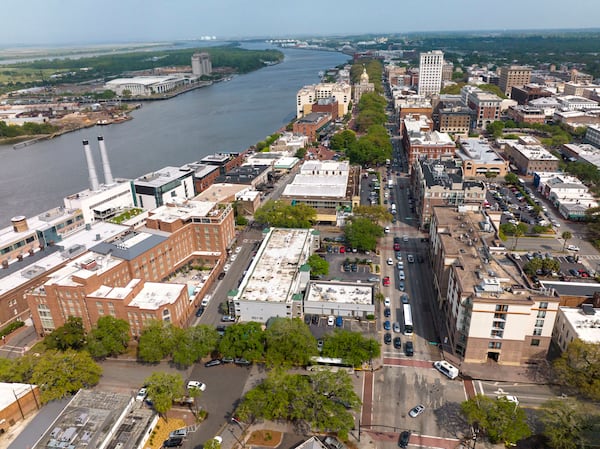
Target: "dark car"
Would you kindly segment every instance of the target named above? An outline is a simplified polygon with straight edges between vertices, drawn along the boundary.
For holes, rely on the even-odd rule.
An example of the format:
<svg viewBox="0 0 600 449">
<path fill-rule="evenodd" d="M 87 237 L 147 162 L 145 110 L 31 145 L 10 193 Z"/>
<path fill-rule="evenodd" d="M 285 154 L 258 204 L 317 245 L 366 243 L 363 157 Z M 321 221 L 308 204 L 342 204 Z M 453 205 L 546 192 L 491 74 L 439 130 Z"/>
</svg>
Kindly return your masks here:
<svg viewBox="0 0 600 449">
<path fill-rule="evenodd" d="M 386 318 L 391 316 L 391 312 L 390 308 L 385 308 L 384 311 L 384 315 Z"/>
<path fill-rule="evenodd" d="M 399 349 L 401 349 L 401 338 L 399 337 L 395 337 L 393 340 L 393 344 L 394 348 Z"/>
<path fill-rule="evenodd" d="M 576 259 L 573 256 L 569 255 L 567 257 L 566 255 L 566 260 L 570 263 L 576 263 Z"/>
<path fill-rule="evenodd" d="M 311 321 L 311 315 L 309 314 L 305 314 L 304 319 L 305 324 L 310 325 Z"/>
<path fill-rule="evenodd" d="M 386 333 L 384 336 L 384 343 L 387 344 L 391 344 L 392 340 L 392 337 L 390 333 Z"/>
<path fill-rule="evenodd" d="M 414 355 L 414 351 L 413 342 L 411 341 L 406 341 L 404 347 L 404 351 L 406 356 L 412 356 Z"/>
<path fill-rule="evenodd" d="M 315 315 L 317 314 L 313 315 L 312 316 L 312 320 L 311 318 L 312 324 L 318 325 L 319 323 L 319 315 Z"/>
<path fill-rule="evenodd" d="M 222 361 L 218 359 L 214 359 L 209 361 L 204 364 L 205 367 L 211 367 L 221 365 Z"/>
<path fill-rule="evenodd" d="M 391 324 L 389 320 L 386 320 L 383 325 L 384 329 L 384 330 L 388 331 L 391 330 Z"/>
<path fill-rule="evenodd" d="M 178 447 L 182 445 L 183 443 L 183 438 L 181 437 L 175 437 L 167 439 L 163 443 L 163 447 Z"/>
<path fill-rule="evenodd" d="M 399 438 L 399 442 L 398 443 L 399 447 L 405 449 L 408 445 L 411 434 L 411 432 L 409 431 L 404 431 L 400 434 Z"/>
<path fill-rule="evenodd" d="M 402 304 L 409 304 L 409 299 L 408 295 L 404 294 L 403 294 L 401 298 Z"/>
<path fill-rule="evenodd" d="M 216 327 L 217 333 L 221 336 L 223 336 L 225 334 L 226 328 L 225 326 L 218 326 Z"/>
<path fill-rule="evenodd" d="M 252 362 L 244 358 L 235 358 L 234 363 L 237 365 L 243 366 L 247 366 L 251 365 Z"/>
<path fill-rule="evenodd" d="M 197 310 L 195 315 L 197 316 L 195 317 L 200 317 L 204 312 L 205 309 L 204 306 L 200 306 Z"/>
<path fill-rule="evenodd" d="M 578 271 L 575 269 L 569 269 L 569 273 L 573 276 L 578 277 L 579 275 Z"/>
<path fill-rule="evenodd" d="M 225 272 L 221 272 L 218 276 L 218 280 L 220 280 L 224 279 L 224 278 L 226 274 Z"/>
</svg>

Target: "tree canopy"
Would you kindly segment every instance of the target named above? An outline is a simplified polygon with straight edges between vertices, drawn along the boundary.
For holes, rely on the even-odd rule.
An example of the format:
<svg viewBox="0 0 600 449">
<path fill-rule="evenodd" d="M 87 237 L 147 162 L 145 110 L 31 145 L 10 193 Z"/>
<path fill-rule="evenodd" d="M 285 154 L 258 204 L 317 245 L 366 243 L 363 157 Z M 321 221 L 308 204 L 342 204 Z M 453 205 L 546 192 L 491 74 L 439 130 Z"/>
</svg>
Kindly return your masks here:
<svg viewBox="0 0 600 449">
<path fill-rule="evenodd" d="M 86 342 L 85 337 L 85 331 L 82 319 L 78 317 L 69 316 L 64 325 L 56 329 L 46 336 L 44 340 L 45 346 L 50 349 L 57 349 L 63 351 L 69 349 L 73 349 L 77 350 L 83 348 Z"/>
<path fill-rule="evenodd" d="M 265 336 L 260 324 L 256 322 L 247 322 L 245 323 L 236 323 L 227 327 L 225 333 L 221 339 L 219 346 L 220 353 L 225 356 L 232 357 L 242 357 L 251 361 L 261 360 L 264 354 L 264 348 Z"/>
<path fill-rule="evenodd" d="M 581 395 L 596 401 L 600 400 L 600 345 L 593 343 L 587 343 L 581 340 L 577 339 L 569 344 L 567 348 L 553 364 L 553 369 L 559 383 L 573 388 Z"/>
<path fill-rule="evenodd" d="M 382 227 L 368 218 L 359 216 L 354 216 L 352 220 L 346 223 L 344 230 L 346 240 L 349 245 L 360 250 L 365 250 L 374 251 L 376 247 L 378 238 L 383 236 L 384 232 Z"/>
<path fill-rule="evenodd" d="M 353 208 L 354 216 L 358 216 L 367 218 L 373 222 L 376 223 L 388 222 L 392 220 L 393 216 L 387 209 L 385 206 L 379 205 L 369 206 L 371 205 L 360 205 Z"/>
<path fill-rule="evenodd" d="M 300 318 L 295 318 L 291 319 L 278 317 L 270 320 L 268 328 L 265 332 L 266 362 L 272 366 L 305 366 L 310 362 L 310 357 L 317 354 L 316 341 L 309 329 Z"/>
<path fill-rule="evenodd" d="M 312 254 L 308 259 L 308 264 L 310 265 L 311 275 L 312 276 L 327 275 L 329 272 L 329 262 L 317 254 Z"/>
<path fill-rule="evenodd" d="M 600 431 L 600 414 L 590 406 L 569 398 L 561 399 L 551 400 L 543 404 L 541 411 L 540 419 L 544 426 L 543 434 L 548 438 L 550 445 L 553 449 L 574 449 L 586 447 L 592 442 L 588 439 L 588 432 L 593 430 Z M 598 428 L 594 429 L 595 424 Z"/>
<path fill-rule="evenodd" d="M 160 414 L 164 416 L 172 406 L 174 400 L 183 396 L 184 392 L 184 384 L 181 375 L 162 372 L 155 372 L 145 379 L 144 383 L 147 389 L 147 396 L 152 403 L 153 408 Z"/>
<path fill-rule="evenodd" d="M 291 205 L 281 201 L 269 200 L 263 206 L 256 210 L 254 215 L 255 221 L 261 224 L 271 226 L 285 228 L 311 228 L 316 220 L 316 210 L 313 208 L 303 203 Z"/>
<path fill-rule="evenodd" d="M 129 325 L 127 321 L 115 318 L 109 315 L 99 318 L 96 324 L 87 337 L 87 341 L 86 348 L 94 358 L 104 358 L 110 356 L 115 356 L 124 353 L 127 348 L 130 337 L 129 334 Z"/>
<path fill-rule="evenodd" d="M 360 367 L 363 363 L 379 356 L 381 349 L 380 344 L 374 339 L 364 337 L 361 333 L 342 330 L 336 330 L 332 335 L 328 335 L 324 340 L 322 352 L 324 356 L 344 359 L 345 363 L 350 364 L 355 367 Z"/>
</svg>

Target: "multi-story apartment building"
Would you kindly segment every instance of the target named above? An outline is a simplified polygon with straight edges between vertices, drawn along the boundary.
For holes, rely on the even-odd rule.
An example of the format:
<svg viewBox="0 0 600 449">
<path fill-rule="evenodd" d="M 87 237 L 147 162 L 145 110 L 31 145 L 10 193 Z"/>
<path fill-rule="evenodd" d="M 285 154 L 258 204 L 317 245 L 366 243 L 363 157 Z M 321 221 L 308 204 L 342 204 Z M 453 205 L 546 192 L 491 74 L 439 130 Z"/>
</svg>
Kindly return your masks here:
<svg viewBox="0 0 600 449">
<path fill-rule="evenodd" d="M 485 140 L 474 138 L 460 138 L 460 146 L 456 153 L 457 157 L 462 160 L 463 175 L 468 178 L 479 177 L 486 177 L 491 174 L 496 177 L 503 177 L 510 172 L 509 162 L 501 157 Z"/>
<path fill-rule="evenodd" d="M 297 112 L 296 117 L 300 118 L 312 112 L 312 105 L 318 101 L 316 100 L 331 98 L 338 103 L 338 116 L 345 116 L 348 112 L 348 106 L 352 98 L 352 88 L 350 84 L 342 83 L 318 83 L 320 84 L 305 86 L 297 92 Z"/>
<path fill-rule="evenodd" d="M 532 290 L 521 284 L 521 276 L 517 268 L 509 263 L 497 262 L 497 257 L 490 257 L 496 248 L 488 219 L 479 212 L 466 212 L 447 207 L 436 207 L 433 212 L 430 230 L 430 247 L 434 283 L 438 296 L 438 304 L 441 316 L 449 337 L 448 344 L 460 359 L 468 363 L 483 363 L 496 362 L 503 365 L 523 365 L 544 359 L 548 350 L 560 299 L 550 290 Z"/>
<path fill-rule="evenodd" d="M 585 141 L 590 144 L 600 148 L 600 126 L 598 125 L 591 125 L 593 126 L 588 126 L 586 132 L 585 137 Z"/>
<path fill-rule="evenodd" d="M 442 133 L 438 131 L 431 131 L 433 123 L 429 117 L 408 115 L 404 119 L 402 123 L 402 140 L 407 156 L 407 160 L 409 168 L 409 172 L 413 170 L 413 166 L 418 160 L 437 159 L 454 155 L 456 147 L 454 142 L 447 133 Z"/>
<path fill-rule="evenodd" d="M 517 123 L 537 123 L 541 124 L 545 123 L 546 117 L 543 109 L 530 106 L 517 105 L 509 107 L 507 114 L 508 117 L 513 120 Z"/>
<path fill-rule="evenodd" d="M 513 86 L 523 86 L 531 82 L 531 73 L 532 69 L 529 67 L 512 65 L 501 67 L 500 72 L 499 86 L 505 94 L 510 97 Z"/>
<path fill-rule="evenodd" d="M 502 99 L 492 93 L 486 92 L 474 86 L 464 86 L 461 90 L 461 97 L 463 104 L 469 107 L 473 112 L 473 119 L 471 123 L 472 127 L 480 129 L 495 121 L 499 120 L 501 108 Z"/>
<path fill-rule="evenodd" d="M 205 52 L 199 53 L 194 53 L 191 58 L 192 74 L 197 77 L 210 75 L 212 72 L 212 65 L 209 53 Z"/>
<path fill-rule="evenodd" d="M 179 167 L 173 167 L 167 166 L 160 170 L 146 174 L 137 178 L 132 182 L 135 195 L 135 201 L 137 206 L 144 209 L 151 210 L 163 205 L 171 201 L 181 201 L 195 197 L 194 180 L 194 170 L 187 166 Z"/>
<path fill-rule="evenodd" d="M 553 172 L 557 171 L 559 163 L 559 159 L 552 154 L 542 146 L 534 139 L 526 137 L 521 137 L 517 142 L 508 141 L 505 150 L 505 155 L 516 167 L 521 174 L 532 175 L 536 172 Z"/>
<path fill-rule="evenodd" d="M 89 330 L 102 315 L 110 315 L 129 322 L 132 335 L 138 335 L 149 320 L 160 320 L 182 325 L 187 321 L 195 306 L 194 298 L 200 298 L 206 293 L 216 278 L 235 234 L 233 211 L 230 205 L 221 205 L 209 202 L 189 202 L 179 205 L 162 206 L 150 212 L 145 229 L 124 231 L 91 247 L 90 251 L 68 262 L 46 278 L 45 282 L 27 293 L 27 300 L 36 330 L 40 333 L 47 333 L 63 325 L 69 316 L 82 317 L 85 328 Z M 210 268 L 205 278 L 194 285 L 163 283 L 168 277 L 181 268 L 191 263 Z"/>
<path fill-rule="evenodd" d="M 458 106 L 456 107 L 452 107 L 439 109 L 437 112 L 438 131 L 445 133 L 460 134 L 468 134 L 471 127 L 471 120 L 472 112 L 467 106 Z"/>
<path fill-rule="evenodd" d="M 464 180 L 460 159 L 452 158 L 433 160 L 420 160 L 415 163 L 412 173 L 411 180 L 415 203 L 415 211 L 419 220 L 419 226 L 423 228 L 429 225 L 433 208 L 438 206 L 455 207 L 478 210 L 482 207 L 486 194 L 486 188 L 484 182 Z"/>
<path fill-rule="evenodd" d="M 511 89 L 511 99 L 517 101 L 519 105 L 524 105 L 528 104 L 531 100 L 553 96 L 551 92 L 545 89 L 545 87 L 534 83 L 530 83 L 522 86 L 513 86 Z"/>
<path fill-rule="evenodd" d="M 444 55 L 442 51 L 436 50 L 420 54 L 420 56 L 418 90 L 418 95 L 427 96 L 440 93 L 441 88 L 443 67 L 444 65 Z"/>
<path fill-rule="evenodd" d="M 306 115 L 305 115 L 293 123 L 293 132 L 296 134 L 301 134 L 308 137 L 309 142 L 313 142 L 317 141 L 321 130 L 322 130 L 331 122 L 332 118 L 330 114 L 322 112 L 312 112 Z"/>
</svg>

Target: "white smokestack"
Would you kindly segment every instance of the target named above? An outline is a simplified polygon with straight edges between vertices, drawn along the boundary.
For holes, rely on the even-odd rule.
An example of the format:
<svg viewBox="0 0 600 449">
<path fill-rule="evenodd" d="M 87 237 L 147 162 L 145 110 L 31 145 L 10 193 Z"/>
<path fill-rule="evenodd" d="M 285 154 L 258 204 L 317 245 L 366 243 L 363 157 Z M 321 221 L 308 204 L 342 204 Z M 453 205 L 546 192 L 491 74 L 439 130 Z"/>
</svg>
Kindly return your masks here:
<svg viewBox="0 0 600 449">
<path fill-rule="evenodd" d="M 106 150 L 106 148 L 103 136 L 99 136 L 97 137 L 100 149 L 101 160 L 102 160 L 104 176 L 106 185 L 112 185 L 114 182 L 109 161 Z"/>
<path fill-rule="evenodd" d="M 83 140 L 83 144 L 88 168 L 90 185 L 90 188 L 93 192 L 99 190 L 99 183 L 94 163 L 91 151 L 88 140 Z"/>
</svg>

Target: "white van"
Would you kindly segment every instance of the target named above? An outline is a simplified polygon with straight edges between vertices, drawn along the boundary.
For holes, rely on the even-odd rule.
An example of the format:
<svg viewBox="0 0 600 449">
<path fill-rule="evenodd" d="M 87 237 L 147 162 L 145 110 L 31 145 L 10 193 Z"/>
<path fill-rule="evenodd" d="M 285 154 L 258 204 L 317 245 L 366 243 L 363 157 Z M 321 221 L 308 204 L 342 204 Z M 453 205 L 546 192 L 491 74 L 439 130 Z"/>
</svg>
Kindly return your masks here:
<svg viewBox="0 0 600 449">
<path fill-rule="evenodd" d="M 208 294 L 206 295 L 205 295 L 201 302 L 201 305 L 205 307 L 208 305 L 211 299 L 212 295 Z"/>
<path fill-rule="evenodd" d="M 433 365 L 436 369 L 449 378 L 453 380 L 454 379 L 459 376 L 459 370 L 448 362 L 441 360 L 443 361 L 436 361 Z"/>
</svg>

